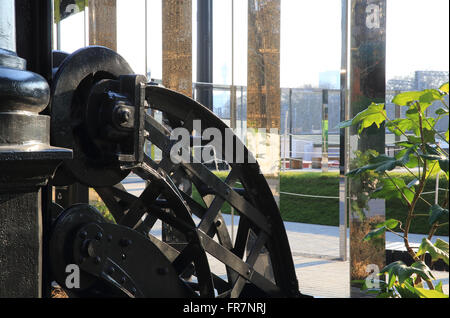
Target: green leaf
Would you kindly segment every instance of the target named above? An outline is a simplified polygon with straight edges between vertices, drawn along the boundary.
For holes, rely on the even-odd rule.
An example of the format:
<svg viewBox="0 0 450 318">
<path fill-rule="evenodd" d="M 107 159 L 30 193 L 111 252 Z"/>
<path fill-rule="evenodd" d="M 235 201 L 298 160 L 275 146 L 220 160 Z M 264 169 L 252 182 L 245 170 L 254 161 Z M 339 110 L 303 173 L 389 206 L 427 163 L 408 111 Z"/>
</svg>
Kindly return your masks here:
<svg viewBox="0 0 450 318">
<path fill-rule="evenodd" d="M 446 172 L 447 174 L 449 171 L 449 160 L 448 158 L 444 158 L 439 160 L 439 165 L 442 171 Z"/>
<path fill-rule="evenodd" d="M 435 286 L 435 290 L 439 292 L 443 293 L 443 282 L 441 281 Z"/>
<path fill-rule="evenodd" d="M 378 104 L 372 103 L 367 109 L 363 111 L 356 115 L 352 122 L 353 125 L 360 124 L 358 133 L 360 133 L 366 128 L 370 128 L 374 123 L 379 129 L 381 125 L 385 120 L 387 116 L 384 104 Z"/>
<path fill-rule="evenodd" d="M 415 108 L 406 112 L 406 118 L 401 120 L 405 122 L 400 122 L 402 125 L 403 129 L 405 129 L 408 131 L 413 131 L 416 136 L 420 136 L 420 117 L 418 112 Z M 431 117 L 427 117 L 422 119 L 422 127 L 424 131 L 426 130 L 433 131 L 434 127 L 436 124 L 436 119 L 435 119 Z M 434 140 L 433 138 L 432 143 Z M 430 132 L 427 133 L 430 134 Z"/>
<path fill-rule="evenodd" d="M 417 146 L 414 146 L 409 148 L 401 150 L 395 157 L 397 161 L 398 166 L 405 166 L 409 168 L 414 168 L 418 166 L 418 160 L 415 154 L 417 150 Z"/>
<path fill-rule="evenodd" d="M 448 221 L 449 215 L 449 211 L 448 209 L 444 209 L 438 205 L 434 205 L 430 208 L 429 215 L 429 224 L 432 225 L 439 221 L 440 222 L 444 222 Z"/>
<path fill-rule="evenodd" d="M 403 118 L 405 119 L 398 119 L 387 122 L 386 126 L 390 131 L 398 136 L 405 134 L 409 131 L 412 131 L 414 127 L 415 127 L 413 122 L 408 118 Z"/>
<path fill-rule="evenodd" d="M 385 233 L 387 229 L 386 227 L 382 227 L 371 231 L 364 237 L 363 242 L 366 242 L 372 240 L 374 238 L 379 237 Z"/>
<path fill-rule="evenodd" d="M 433 279 L 435 279 L 435 277 L 433 275 L 432 271 L 425 263 L 425 262 L 420 261 L 412 264 L 411 267 L 419 270 L 424 272 L 427 276 Z M 412 279 L 411 282 L 412 284 Z"/>
<path fill-rule="evenodd" d="M 439 88 L 439 90 L 448 95 L 449 93 L 449 84 L 448 82 L 444 84 Z"/>
<path fill-rule="evenodd" d="M 384 234 L 388 229 L 393 230 L 399 225 L 400 221 L 394 219 L 390 219 L 378 225 L 377 224 L 376 228 L 368 233 L 363 240 L 365 242 L 370 240 L 376 237 L 378 237 Z"/>
<path fill-rule="evenodd" d="M 435 111 L 436 115 L 443 116 L 447 116 L 449 115 L 449 111 L 443 108 L 439 108 L 436 112 Z"/>
<path fill-rule="evenodd" d="M 425 90 L 424 90 L 422 95 L 420 96 L 419 101 L 422 104 L 430 104 L 430 105 L 435 101 L 442 100 L 442 96 L 439 90 L 433 89 L 427 89 Z M 424 110 L 423 108 L 422 111 Z"/>
<path fill-rule="evenodd" d="M 416 91 L 412 91 L 410 92 L 406 92 L 396 95 L 392 101 L 395 104 L 399 106 L 409 106 L 409 104 L 415 101 L 419 101 L 420 97 L 422 96 L 423 92 Z"/>
<path fill-rule="evenodd" d="M 399 294 L 400 294 L 401 298 L 420 298 L 420 297 L 414 287 L 412 287 L 408 285 L 403 285 L 401 286 L 396 286 L 396 289 Z"/>
<path fill-rule="evenodd" d="M 449 243 L 438 238 L 435 243 L 434 246 L 447 253 L 449 253 Z"/>
<path fill-rule="evenodd" d="M 424 142 L 427 143 L 434 144 L 435 142 L 436 136 L 436 132 L 433 130 L 423 129 Z"/>
<path fill-rule="evenodd" d="M 399 178 L 392 178 L 388 179 L 382 179 L 382 187 L 376 190 L 371 194 L 371 198 L 377 198 L 389 200 L 392 199 L 399 199 L 404 200 L 404 199 L 401 193 L 402 191 L 409 203 L 411 203 L 415 195 L 415 191 L 414 187 L 408 187 L 403 179 Z"/>
<path fill-rule="evenodd" d="M 340 123 L 336 126 L 337 129 L 341 129 L 346 128 L 352 126 L 353 126 L 353 120 L 346 120 L 348 121 L 344 121 Z"/>
<path fill-rule="evenodd" d="M 418 163 L 417 160 L 413 154 L 416 150 L 416 147 L 412 147 L 401 151 L 396 158 L 390 157 L 383 155 L 373 158 L 369 160 L 369 165 L 364 166 L 351 171 L 346 175 L 350 177 L 362 174 L 367 171 L 374 171 L 378 173 L 382 174 L 387 171 L 391 171 L 398 167 L 404 167 L 402 166 L 412 167 L 416 167 Z"/>
<path fill-rule="evenodd" d="M 425 263 L 421 262 L 414 263 L 410 268 L 401 261 L 397 261 L 386 266 L 380 273 L 388 273 L 389 277 L 396 276 L 400 285 L 402 284 L 414 274 L 418 276 L 427 281 L 431 281 L 434 277 L 432 275 L 431 271 Z M 389 288 L 392 288 L 393 284 L 390 280 Z"/>
<path fill-rule="evenodd" d="M 448 252 L 442 250 L 431 243 L 428 239 L 424 238 L 422 242 L 416 255 L 419 256 L 426 254 L 427 252 L 429 253 L 431 257 L 433 262 L 438 261 L 436 260 L 442 259 L 448 266 L 449 264 L 449 256 Z"/>
<path fill-rule="evenodd" d="M 428 161 L 427 159 L 427 165 L 426 178 L 428 178 L 431 176 L 436 176 L 441 170 L 440 166 L 438 161 L 434 160 L 435 161 Z"/>
<path fill-rule="evenodd" d="M 449 298 L 449 296 L 443 293 L 436 290 L 432 290 L 421 288 L 416 288 L 417 292 L 419 293 L 421 298 Z"/>
</svg>

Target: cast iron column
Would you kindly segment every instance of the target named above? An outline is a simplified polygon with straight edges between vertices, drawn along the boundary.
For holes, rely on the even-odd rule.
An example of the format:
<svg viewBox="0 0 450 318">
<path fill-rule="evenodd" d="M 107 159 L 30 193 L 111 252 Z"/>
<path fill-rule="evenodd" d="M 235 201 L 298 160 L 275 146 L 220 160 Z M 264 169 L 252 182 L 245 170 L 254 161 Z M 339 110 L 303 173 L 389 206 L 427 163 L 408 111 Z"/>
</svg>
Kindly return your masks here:
<svg viewBox="0 0 450 318">
<path fill-rule="evenodd" d="M 0 297 L 40 297 L 42 280 L 42 224 L 40 187 L 45 185 L 62 159 L 71 159 L 71 151 L 49 146 L 50 118 L 39 114 L 48 106 L 50 91 L 47 81 L 41 76 L 26 70 L 26 61 L 16 55 L 15 0 L 0 0 Z"/>
</svg>

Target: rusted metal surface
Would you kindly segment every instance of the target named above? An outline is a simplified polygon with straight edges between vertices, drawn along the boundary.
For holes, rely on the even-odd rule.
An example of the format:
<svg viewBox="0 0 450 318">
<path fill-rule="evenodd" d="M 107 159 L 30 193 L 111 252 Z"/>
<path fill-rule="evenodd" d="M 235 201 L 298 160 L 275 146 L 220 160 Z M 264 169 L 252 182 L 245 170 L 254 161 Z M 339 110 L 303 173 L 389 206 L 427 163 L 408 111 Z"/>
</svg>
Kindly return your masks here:
<svg viewBox="0 0 450 318">
<path fill-rule="evenodd" d="M 249 1 L 248 12 L 248 86 L 247 90 L 248 128 L 264 128 L 268 129 L 275 128 L 280 129 L 280 102 L 281 98 L 280 81 L 280 14 L 281 16 L 280 0 L 258 0 L 254 1 Z"/>
<path fill-rule="evenodd" d="M 115 51 L 117 50 L 117 7 L 116 0 L 89 0 L 89 45 L 98 45 L 107 47 Z"/>
<path fill-rule="evenodd" d="M 162 0 L 163 58 L 163 86 L 181 93 L 192 98 L 192 0 L 186 0 L 182 1 L 174 0 Z"/>
</svg>

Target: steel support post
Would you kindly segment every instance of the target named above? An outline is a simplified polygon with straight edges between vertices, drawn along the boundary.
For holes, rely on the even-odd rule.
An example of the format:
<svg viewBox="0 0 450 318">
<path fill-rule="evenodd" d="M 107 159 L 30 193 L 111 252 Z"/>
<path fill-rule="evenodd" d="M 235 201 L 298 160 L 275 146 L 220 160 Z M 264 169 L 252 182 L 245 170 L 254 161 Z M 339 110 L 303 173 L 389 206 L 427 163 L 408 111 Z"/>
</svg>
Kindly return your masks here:
<svg viewBox="0 0 450 318">
<path fill-rule="evenodd" d="M 1 0 L 0 5 L 0 297 L 40 297 L 42 293 L 42 221 L 43 217 L 40 192 L 41 187 L 46 185 L 49 178 L 62 160 L 71 158 L 72 151 L 50 146 L 50 117 L 39 114 L 48 106 L 50 91 L 47 80 L 40 75 L 26 70 L 26 61 L 17 56 L 16 35 L 15 0 Z M 42 68 L 46 69 L 44 55 L 40 63 L 34 59 Z M 39 1 L 43 6 L 48 3 Z M 21 45 L 23 40 L 19 34 Z M 35 64 L 33 68 L 40 68 Z M 43 71 L 44 76 L 49 75 Z"/>
<path fill-rule="evenodd" d="M 341 260 L 346 261 L 348 257 L 347 248 L 348 209 L 347 188 L 347 179 L 345 175 L 348 171 L 348 133 L 349 129 L 340 129 L 340 160 L 339 169 L 340 171 L 339 184 L 339 254 Z M 341 44 L 341 73 L 340 84 L 341 88 L 340 93 L 340 121 L 345 121 L 349 119 L 348 97 L 349 97 L 347 69 L 348 63 L 348 6 L 349 0 L 341 0 L 342 5 L 341 22 L 341 29 L 342 33 Z"/>
<path fill-rule="evenodd" d="M 349 103 L 350 119 L 365 109 L 372 103 L 385 103 L 386 14 L 386 0 L 351 0 L 350 29 L 350 62 L 348 69 L 350 78 Z M 350 223 L 350 269 L 351 281 L 364 279 L 373 271 L 381 270 L 385 263 L 385 237 L 363 243 L 363 237 L 378 224 L 385 220 L 385 201 L 370 199 L 368 195 L 377 183 L 375 177 L 368 175 L 349 179 L 349 189 L 350 207 L 349 211 Z M 358 136 L 357 127 L 351 127 L 349 133 L 349 168 L 353 169 L 360 165 L 368 150 L 374 150 L 381 154 L 385 153 L 385 128 L 383 124 L 379 129 L 374 125 Z M 360 297 L 359 288 L 352 288 L 351 297 Z"/>
<path fill-rule="evenodd" d="M 322 92 L 322 160 L 321 164 L 322 172 L 324 173 L 328 172 L 329 166 L 328 152 L 329 146 L 328 147 L 329 141 L 329 130 L 328 109 L 329 91 L 325 89 Z"/>
<path fill-rule="evenodd" d="M 208 83 L 213 83 L 213 0 L 197 0 L 197 82 L 203 83 L 197 86 L 197 95 L 196 100 L 213 111 L 213 90 L 212 85 L 204 85 Z"/>
</svg>

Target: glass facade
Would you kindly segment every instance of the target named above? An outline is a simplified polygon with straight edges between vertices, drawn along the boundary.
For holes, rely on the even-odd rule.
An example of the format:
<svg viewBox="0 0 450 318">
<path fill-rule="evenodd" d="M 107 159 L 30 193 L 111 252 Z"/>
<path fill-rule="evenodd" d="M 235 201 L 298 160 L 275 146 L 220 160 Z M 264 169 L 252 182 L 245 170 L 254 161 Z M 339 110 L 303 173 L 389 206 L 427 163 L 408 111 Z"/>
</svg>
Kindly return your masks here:
<svg viewBox="0 0 450 318">
<path fill-rule="evenodd" d="M 337 127 L 340 122 L 355 116 L 372 102 L 385 103 L 388 118 L 404 118 L 406 109 L 395 106 L 391 101 L 394 96 L 403 91 L 436 88 L 449 80 L 448 49 L 448 28 L 442 28 L 439 21 L 448 21 L 448 0 L 325 0 L 321 1 L 275 0 L 212 0 L 212 83 L 205 83 L 197 79 L 198 8 L 197 1 L 157 0 L 116 0 L 116 25 L 111 23 L 109 35 L 114 38 L 117 51 L 128 61 L 135 72 L 147 75 L 149 79 L 199 100 L 198 90 L 207 86 L 212 88 L 213 112 L 228 125 L 237 129 L 237 135 L 249 145 L 256 143 L 245 130 L 253 128 L 278 129 L 276 134 L 267 136 L 274 156 L 260 156 L 261 162 L 268 159 L 268 170 L 273 172 L 274 195 L 279 197 L 283 190 L 279 184 L 280 170 L 306 171 L 320 173 L 327 171 L 341 175 L 340 189 L 336 188 L 336 197 L 329 199 L 328 209 L 335 211 L 333 222 L 341 225 L 339 258 L 350 256 L 351 279 L 360 279 L 367 276 L 366 267 L 371 264 L 384 265 L 385 239 L 361 245 L 361 238 L 379 221 L 384 219 L 389 208 L 384 201 L 369 200 L 367 194 L 377 181 L 372 179 L 345 182 L 343 174 L 362 161 L 364 152 L 370 149 L 391 155 L 396 151 L 395 143 L 403 138 L 394 135 L 383 127 L 379 129 L 372 128 L 360 137 L 352 128 L 342 132 Z M 70 53 L 89 44 L 99 44 L 93 40 L 92 20 L 93 7 L 78 6 L 71 9 L 71 14 L 55 23 L 54 48 Z M 437 125 L 439 132 L 448 130 L 448 120 L 441 120 Z M 349 211 L 350 253 L 347 248 L 347 212 Z M 432 115 L 441 106 L 434 104 L 427 111 Z M 280 196 L 297 195 L 301 193 L 287 193 Z"/>
</svg>

